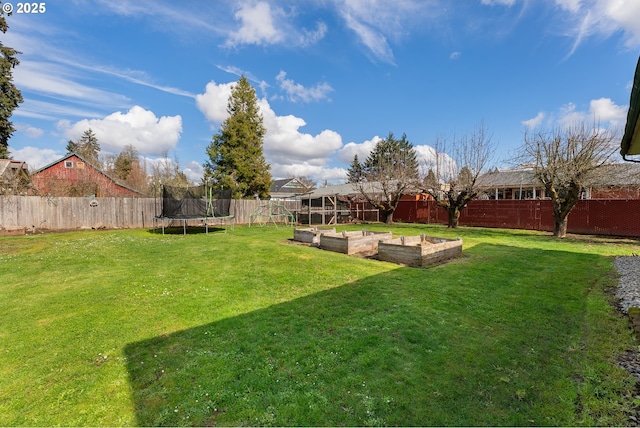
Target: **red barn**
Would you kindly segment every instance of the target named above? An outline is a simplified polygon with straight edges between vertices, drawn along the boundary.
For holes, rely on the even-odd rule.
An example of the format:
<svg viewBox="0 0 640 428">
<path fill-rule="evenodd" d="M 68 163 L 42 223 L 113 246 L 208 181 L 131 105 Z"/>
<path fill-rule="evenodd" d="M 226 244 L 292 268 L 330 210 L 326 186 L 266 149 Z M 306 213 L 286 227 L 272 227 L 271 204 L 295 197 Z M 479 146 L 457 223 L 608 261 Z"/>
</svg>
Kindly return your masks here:
<svg viewBox="0 0 640 428">
<path fill-rule="evenodd" d="M 107 197 L 146 197 L 146 195 L 123 184 L 98 169 L 77 154 L 69 153 L 64 157 L 32 173 L 32 181 L 36 194 L 40 195 L 61 196 L 84 196 Z"/>
</svg>

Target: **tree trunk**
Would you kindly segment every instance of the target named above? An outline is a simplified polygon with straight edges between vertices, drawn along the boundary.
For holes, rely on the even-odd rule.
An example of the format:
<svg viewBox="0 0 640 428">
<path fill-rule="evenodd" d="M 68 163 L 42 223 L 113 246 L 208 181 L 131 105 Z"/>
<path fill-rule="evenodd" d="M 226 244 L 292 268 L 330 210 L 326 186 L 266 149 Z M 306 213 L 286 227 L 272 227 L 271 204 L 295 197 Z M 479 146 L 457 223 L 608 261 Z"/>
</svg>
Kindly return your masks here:
<svg viewBox="0 0 640 428">
<path fill-rule="evenodd" d="M 458 226 L 460 214 L 460 210 L 456 207 L 452 207 L 448 209 L 447 208 L 448 216 L 448 228 L 456 229 Z"/>
<path fill-rule="evenodd" d="M 566 216 L 562 218 L 559 216 L 554 215 L 554 230 L 553 235 L 554 237 L 563 238 L 566 236 L 567 230 L 568 220 L 568 216 Z"/>
<path fill-rule="evenodd" d="M 394 211 L 395 210 L 386 210 L 385 212 L 384 210 L 385 220 L 385 224 L 386 224 L 390 225 L 394 223 L 393 217 Z"/>
</svg>

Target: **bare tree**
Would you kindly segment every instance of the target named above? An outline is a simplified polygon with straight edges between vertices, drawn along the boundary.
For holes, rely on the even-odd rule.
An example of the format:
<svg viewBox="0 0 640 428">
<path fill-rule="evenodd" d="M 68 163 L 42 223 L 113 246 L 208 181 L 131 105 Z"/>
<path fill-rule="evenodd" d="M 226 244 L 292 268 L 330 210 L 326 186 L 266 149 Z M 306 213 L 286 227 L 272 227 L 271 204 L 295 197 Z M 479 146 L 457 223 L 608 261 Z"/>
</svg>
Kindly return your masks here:
<svg viewBox="0 0 640 428">
<path fill-rule="evenodd" d="M 469 202 L 477 197 L 479 190 L 477 181 L 479 177 L 490 165 L 495 149 L 492 139 L 482 123 L 473 132 L 460 138 L 455 137 L 449 146 L 445 140 L 437 139 L 433 147 L 433 158 L 429 164 L 428 172 L 422 180 L 424 189 L 432 197 L 437 205 L 445 209 L 448 214 L 448 228 L 457 228 L 461 212 Z"/>
<path fill-rule="evenodd" d="M 391 132 L 388 137 L 379 141 L 367 158 L 363 165 L 359 165 L 358 180 L 353 182 L 354 185 L 365 199 L 374 207 L 381 211 L 385 222 L 389 224 L 393 224 L 393 214 L 403 194 L 413 188 L 418 178 L 418 164 L 416 152 L 413 146 L 403 133 L 402 138 L 396 139 Z M 356 177 L 351 172 L 357 166 L 352 163 L 349 173 L 350 177 Z M 358 162 L 356 157 L 353 162 Z"/>
<path fill-rule="evenodd" d="M 192 184 L 181 170 L 180 163 L 176 155 L 173 160 L 169 159 L 167 150 L 162 153 L 162 158 L 151 167 L 152 171 L 150 179 L 149 193 L 155 195 L 160 191 L 161 185 L 166 185 L 180 187 L 186 187 Z"/>
<path fill-rule="evenodd" d="M 600 128 L 597 123 L 592 127 L 588 127 L 583 123 L 564 128 L 560 128 L 545 132 L 525 133 L 523 144 L 516 159 L 520 164 L 524 164 L 532 167 L 536 176 L 544 186 L 547 197 L 551 199 L 553 206 L 554 227 L 553 236 L 561 238 L 566 236 L 569 213 L 585 191 L 591 184 L 602 180 L 602 173 L 617 149 L 615 130 Z"/>
</svg>

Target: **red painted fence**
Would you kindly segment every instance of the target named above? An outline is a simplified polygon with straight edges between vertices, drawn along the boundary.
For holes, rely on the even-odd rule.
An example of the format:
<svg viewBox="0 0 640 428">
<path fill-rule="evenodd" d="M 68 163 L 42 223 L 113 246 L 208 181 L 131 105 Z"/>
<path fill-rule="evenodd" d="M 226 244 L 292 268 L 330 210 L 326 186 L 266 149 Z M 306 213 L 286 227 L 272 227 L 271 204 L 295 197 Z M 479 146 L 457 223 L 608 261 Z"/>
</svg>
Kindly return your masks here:
<svg viewBox="0 0 640 428">
<path fill-rule="evenodd" d="M 473 200 L 461 213 L 459 225 L 553 231 L 552 206 L 550 200 Z M 640 237 L 640 199 L 618 200 L 608 199 L 580 200 L 569 214 L 568 233 Z M 403 222 L 447 224 L 447 212 L 438 206 L 432 201 L 401 200 L 394 214 L 394 220 Z"/>
</svg>

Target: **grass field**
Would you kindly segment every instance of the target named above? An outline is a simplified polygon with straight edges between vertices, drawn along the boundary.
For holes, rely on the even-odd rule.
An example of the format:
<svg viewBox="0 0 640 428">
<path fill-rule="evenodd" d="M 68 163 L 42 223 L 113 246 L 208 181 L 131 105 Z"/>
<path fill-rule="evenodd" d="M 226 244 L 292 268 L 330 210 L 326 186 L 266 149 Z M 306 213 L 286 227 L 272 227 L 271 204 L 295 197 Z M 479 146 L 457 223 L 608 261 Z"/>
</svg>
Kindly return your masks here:
<svg viewBox="0 0 640 428">
<path fill-rule="evenodd" d="M 626 425 L 628 412 L 639 404 L 622 397 L 635 391 L 634 380 L 615 364 L 617 355 L 638 346 L 625 320 L 610 304 L 610 289 L 617 282 L 612 257 L 640 251 L 637 241 L 589 238 L 559 240 L 533 232 L 463 228 L 451 231 L 439 226 L 407 225 L 367 225 L 370 230 L 392 230 L 395 236 L 425 234 L 464 239 L 464 257 L 430 269 L 409 268 L 371 259 L 346 256 L 292 243 L 293 229 L 236 227 L 234 231 L 164 235 L 142 230 L 69 233 L 0 238 L 0 426 L 244 425 Z"/>
</svg>

